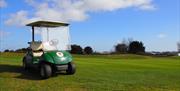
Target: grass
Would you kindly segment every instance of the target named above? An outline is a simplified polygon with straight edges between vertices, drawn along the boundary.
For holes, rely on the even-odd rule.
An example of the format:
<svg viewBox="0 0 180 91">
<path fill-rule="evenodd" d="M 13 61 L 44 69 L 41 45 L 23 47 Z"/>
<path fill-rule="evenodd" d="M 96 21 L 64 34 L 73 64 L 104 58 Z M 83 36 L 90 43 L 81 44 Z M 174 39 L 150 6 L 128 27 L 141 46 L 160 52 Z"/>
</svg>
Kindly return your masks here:
<svg viewBox="0 0 180 91">
<path fill-rule="evenodd" d="M 67 75 L 59 74 L 58 76 L 45 80 L 40 79 L 37 72 L 25 72 L 21 67 L 21 59 L 24 54 L 12 53 L 0 53 L 0 91 L 58 91 L 180 91 L 180 57 L 154 57 L 134 55 L 93 55 L 89 56 L 85 55 L 74 55 L 74 61 L 77 67 L 77 71 L 75 75 Z"/>
</svg>

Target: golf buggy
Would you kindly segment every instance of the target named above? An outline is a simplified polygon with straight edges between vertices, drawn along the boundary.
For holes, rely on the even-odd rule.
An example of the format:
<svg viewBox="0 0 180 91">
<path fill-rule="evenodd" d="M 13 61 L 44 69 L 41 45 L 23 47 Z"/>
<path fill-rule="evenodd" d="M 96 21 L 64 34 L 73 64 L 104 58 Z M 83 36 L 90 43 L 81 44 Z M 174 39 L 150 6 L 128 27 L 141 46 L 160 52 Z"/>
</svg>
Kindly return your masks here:
<svg viewBox="0 0 180 91">
<path fill-rule="evenodd" d="M 68 74 L 74 74 L 75 72 L 75 65 L 72 61 L 72 57 L 68 50 L 70 50 L 69 39 L 69 24 L 65 23 L 54 22 L 46 21 L 36 21 L 26 25 L 32 27 L 32 41 L 27 43 L 30 45 L 26 54 L 23 59 L 23 67 L 26 71 L 27 70 L 34 68 L 36 69 L 40 72 L 40 76 L 45 79 L 48 78 L 54 74 L 55 74 L 62 71 L 66 72 Z M 35 41 L 35 33 L 37 33 L 41 35 L 41 41 Z"/>
</svg>

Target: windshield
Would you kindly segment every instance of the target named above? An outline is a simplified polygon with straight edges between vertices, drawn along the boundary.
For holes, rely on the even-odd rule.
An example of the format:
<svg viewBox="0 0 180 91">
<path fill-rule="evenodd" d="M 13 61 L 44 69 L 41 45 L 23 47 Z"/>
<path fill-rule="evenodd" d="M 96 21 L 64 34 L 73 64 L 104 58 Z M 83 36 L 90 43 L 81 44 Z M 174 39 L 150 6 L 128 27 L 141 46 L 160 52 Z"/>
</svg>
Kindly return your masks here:
<svg viewBox="0 0 180 91">
<path fill-rule="evenodd" d="M 42 42 L 43 46 L 43 50 L 46 51 L 61 50 L 70 50 L 70 40 L 69 31 L 69 27 L 65 26 L 60 26 L 62 27 L 58 27 L 52 28 L 53 27 L 49 28 L 43 28 L 45 27 L 41 28 L 43 27 L 40 28 L 41 32 Z"/>
</svg>

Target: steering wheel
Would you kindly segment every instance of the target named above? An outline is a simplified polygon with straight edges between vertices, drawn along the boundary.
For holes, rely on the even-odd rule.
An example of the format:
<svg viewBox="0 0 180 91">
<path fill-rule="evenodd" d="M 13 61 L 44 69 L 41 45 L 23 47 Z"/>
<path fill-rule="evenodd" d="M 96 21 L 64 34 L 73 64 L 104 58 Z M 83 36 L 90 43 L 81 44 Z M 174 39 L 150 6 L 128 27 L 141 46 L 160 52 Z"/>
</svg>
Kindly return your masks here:
<svg viewBox="0 0 180 91">
<path fill-rule="evenodd" d="M 55 46 L 59 43 L 58 39 L 53 39 L 49 41 L 49 43 L 51 46 Z"/>
</svg>

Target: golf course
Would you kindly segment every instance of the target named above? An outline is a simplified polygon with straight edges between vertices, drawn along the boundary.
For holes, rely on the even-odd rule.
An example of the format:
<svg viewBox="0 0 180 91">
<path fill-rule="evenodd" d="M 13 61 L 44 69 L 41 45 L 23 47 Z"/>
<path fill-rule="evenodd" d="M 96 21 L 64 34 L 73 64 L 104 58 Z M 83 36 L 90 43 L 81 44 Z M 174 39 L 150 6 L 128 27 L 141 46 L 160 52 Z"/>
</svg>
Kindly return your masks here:
<svg viewBox="0 0 180 91">
<path fill-rule="evenodd" d="M 155 57 L 135 55 L 129 54 L 107 55 L 73 55 L 73 59 L 77 69 L 75 75 L 67 75 L 63 73 L 59 73 L 59 74 L 46 80 L 42 80 L 39 75 L 39 73 L 33 70 L 25 71 L 22 67 L 22 57 L 25 55 L 22 53 L 0 53 L 0 91 L 58 91 L 180 91 L 180 57 Z"/>
</svg>

